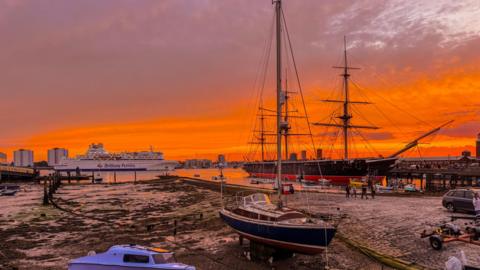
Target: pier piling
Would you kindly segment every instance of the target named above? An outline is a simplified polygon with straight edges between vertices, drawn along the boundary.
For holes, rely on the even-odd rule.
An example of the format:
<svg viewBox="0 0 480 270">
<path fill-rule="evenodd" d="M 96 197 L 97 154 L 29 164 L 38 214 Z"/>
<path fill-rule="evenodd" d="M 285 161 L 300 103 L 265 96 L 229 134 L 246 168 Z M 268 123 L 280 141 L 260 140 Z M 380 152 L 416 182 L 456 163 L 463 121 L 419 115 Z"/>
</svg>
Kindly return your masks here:
<svg viewBox="0 0 480 270">
<path fill-rule="evenodd" d="M 49 204 L 48 195 L 47 186 L 47 182 L 48 181 L 44 180 L 44 190 L 43 201 L 43 205 L 47 205 Z"/>
</svg>

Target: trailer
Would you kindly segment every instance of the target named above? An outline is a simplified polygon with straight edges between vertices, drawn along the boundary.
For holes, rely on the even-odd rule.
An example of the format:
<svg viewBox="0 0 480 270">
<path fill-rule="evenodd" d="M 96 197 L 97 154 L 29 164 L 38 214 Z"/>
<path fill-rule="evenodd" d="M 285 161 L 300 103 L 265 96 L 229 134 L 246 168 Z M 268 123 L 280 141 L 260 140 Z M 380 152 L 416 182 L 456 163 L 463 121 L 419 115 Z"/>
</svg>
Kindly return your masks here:
<svg viewBox="0 0 480 270">
<path fill-rule="evenodd" d="M 480 223 L 475 217 L 463 216 L 452 216 L 451 219 L 453 221 L 457 219 L 463 219 L 474 220 L 466 226 L 464 230 L 461 229 L 459 225 L 454 224 L 450 222 L 445 222 L 441 224 L 436 226 L 437 227 L 429 232 L 425 229 L 421 234 L 421 238 L 429 238 L 429 241 L 432 248 L 436 250 L 441 250 L 444 244 L 457 241 L 480 246 Z"/>
</svg>

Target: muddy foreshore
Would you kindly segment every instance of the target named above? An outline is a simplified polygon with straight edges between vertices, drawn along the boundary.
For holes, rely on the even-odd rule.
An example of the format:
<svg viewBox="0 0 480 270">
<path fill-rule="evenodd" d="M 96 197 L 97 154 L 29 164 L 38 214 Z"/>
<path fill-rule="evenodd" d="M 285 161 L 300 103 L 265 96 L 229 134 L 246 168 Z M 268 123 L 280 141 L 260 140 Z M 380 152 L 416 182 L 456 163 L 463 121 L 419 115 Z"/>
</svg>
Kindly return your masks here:
<svg viewBox="0 0 480 270">
<path fill-rule="evenodd" d="M 42 205 L 43 186 L 31 184 L 22 185 L 22 191 L 13 197 L 1 197 L 0 224 L 0 269 L 67 269 L 68 261 L 87 254 L 91 250 L 102 252 L 116 244 L 138 244 L 163 247 L 175 251 L 178 260 L 195 266 L 199 269 L 273 269 L 268 263 L 249 261 L 243 254 L 247 247 L 239 245 L 237 235 L 219 219 L 217 211 L 220 207 L 220 195 L 216 186 L 174 178 L 137 183 L 70 185 L 63 185 L 53 197 L 58 207 Z M 434 269 L 439 267 L 447 259 L 446 255 L 456 253 L 452 249 L 448 252 L 434 254 L 435 261 L 418 258 L 408 250 L 408 241 L 415 241 L 411 246 L 423 256 L 428 256 L 428 245 L 417 238 L 416 231 L 408 231 L 398 224 L 402 217 L 388 216 L 389 204 L 404 201 L 408 212 L 416 203 L 417 198 L 396 198 L 388 197 L 367 201 L 346 200 L 343 196 L 315 194 L 306 195 L 297 194 L 288 199 L 290 204 L 300 208 L 305 207 L 305 199 L 310 200 L 310 211 L 321 211 L 325 207 L 332 209 L 340 208 L 347 216 L 338 229 L 342 234 L 398 257 L 412 260 Z M 308 256 L 298 255 L 286 260 L 274 262 L 275 269 L 325 269 L 327 265 L 332 269 L 389 269 L 358 251 L 353 249 L 336 238 L 327 250 L 327 255 Z M 430 206 L 436 199 L 422 199 Z M 175 219 L 178 223 L 176 236 L 173 235 Z M 440 211 L 438 206 L 431 211 Z"/>
</svg>

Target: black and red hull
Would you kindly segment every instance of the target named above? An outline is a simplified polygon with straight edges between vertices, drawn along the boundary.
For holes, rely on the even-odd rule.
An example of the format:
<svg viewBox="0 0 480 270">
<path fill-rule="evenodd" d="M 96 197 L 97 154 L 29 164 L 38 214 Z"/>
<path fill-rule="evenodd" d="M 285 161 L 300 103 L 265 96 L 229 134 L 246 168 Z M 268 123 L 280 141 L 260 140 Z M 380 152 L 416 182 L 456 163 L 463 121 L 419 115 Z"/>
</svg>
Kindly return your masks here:
<svg viewBox="0 0 480 270">
<path fill-rule="evenodd" d="M 335 185 L 347 185 L 352 180 L 359 180 L 367 175 L 372 176 L 375 182 L 380 182 L 388 173 L 397 159 L 395 158 L 390 158 L 386 159 L 363 159 L 341 160 L 318 160 L 282 161 L 282 180 L 295 181 L 299 179 L 303 179 L 311 181 L 317 181 L 321 179 L 326 179 Z M 252 177 L 265 178 L 276 178 L 276 162 L 272 161 L 264 161 L 262 162 L 248 162 L 243 165 L 243 169 Z"/>
</svg>

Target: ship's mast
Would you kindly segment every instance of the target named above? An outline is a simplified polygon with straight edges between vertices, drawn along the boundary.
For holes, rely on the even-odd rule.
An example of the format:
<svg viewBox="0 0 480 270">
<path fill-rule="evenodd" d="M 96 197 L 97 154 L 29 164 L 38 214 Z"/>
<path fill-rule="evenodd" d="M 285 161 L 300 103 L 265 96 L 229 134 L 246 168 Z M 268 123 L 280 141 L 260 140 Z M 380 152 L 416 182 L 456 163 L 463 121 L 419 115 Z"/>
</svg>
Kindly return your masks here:
<svg viewBox="0 0 480 270">
<path fill-rule="evenodd" d="M 277 173 L 276 177 L 277 187 L 279 199 L 279 206 L 281 201 L 281 186 L 282 164 L 282 141 L 281 143 L 282 135 L 282 107 L 284 99 L 282 90 L 282 86 L 281 51 L 281 0 L 274 0 L 276 21 L 276 73 L 277 107 L 277 112 L 276 110 L 277 118 Z"/>
<path fill-rule="evenodd" d="M 344 99 L 342 100 L 332 100 L 328 99 L 322 101 L 326 102 L 343 103 L 343 115 L 336 117 L 343 121 L 341 124 L 331 123 L 313 123 L 313 125 L 322 126 L 326 126 L 337 127 L 342 128 L 344 141 L 344 159 L 349 160 L 348 137 L 348 130 L 353 128 L 360 129 L 378 129 L 378 127 L 373 126 L 353 125 L 350 120 L 351 120 L 352 116 L 349 111 L 349 104 L 370 104 L 369 102 L 359 101 L 351 101 L 349 95 L 349 81 L 350 75 L 349 70 L 354 69 L 358 69 L 360 68 L 352 67 L 348 66 L 347 50 L 346 41 L 346 37 L 344 37 L 344 66 L 334 66 L 333 68 L 343 69 L 343 74 L 340 75 L 343 77 Z"/>
<path fill-rule="evenodd" d="M 348 72 L 347 50 L 346 47 L 346 37 L 344 37 L 344 72 L 342 75 L 344 79 L 344 99 L 343 114 L 340 118 L 343 122 L 344 147 L 344 159 L 348 161 L 348 131 L 350 119 L 353 117 L 349 114 L 349 78 L 350 74 Z"/>
<path fill-rule="evenodd" d="M 261 107 L 260 110 L 261 111 L 260 118 L 261 123 L 260 124 L 261 126 L 260 135 L 261 153 L 262 161 L 265 161 L 265 136 L 264 123 L 264 119 L 265 119 L 263 107 Z M 262 104 L 263 106 L 263 101 Z"/>
</svg>

